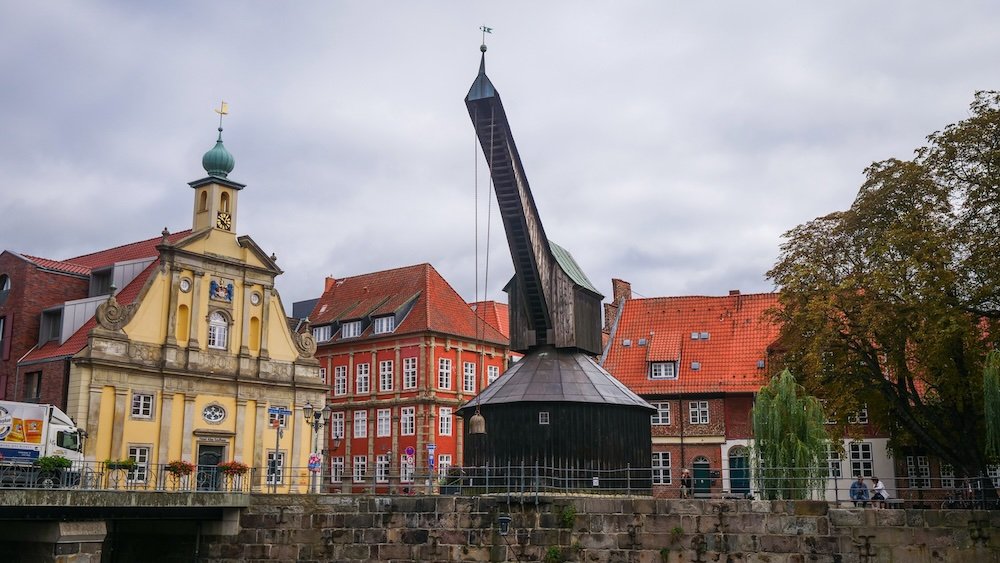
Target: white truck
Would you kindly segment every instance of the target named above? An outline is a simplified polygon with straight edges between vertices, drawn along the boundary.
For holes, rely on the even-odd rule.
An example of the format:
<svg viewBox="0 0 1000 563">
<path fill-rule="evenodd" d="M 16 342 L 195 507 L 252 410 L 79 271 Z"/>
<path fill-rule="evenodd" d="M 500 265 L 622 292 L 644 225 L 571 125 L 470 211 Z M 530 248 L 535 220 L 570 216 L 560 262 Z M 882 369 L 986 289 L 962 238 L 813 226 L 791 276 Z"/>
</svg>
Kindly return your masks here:
<svg viewBox="0 0 1000 563">
<path fill-rule="evenodd" d="M 66 413 L 52 405 L 6 401 L 0 401 L 0 486 L 39 486 L 46 487 L 76 485 L 79 481 L 79 470 L 83 462 L 82 443 L 83 433 Z M 58 456 L 70 461 L 71 467 L 52 467 L 42 459 Z"/>
</svg>

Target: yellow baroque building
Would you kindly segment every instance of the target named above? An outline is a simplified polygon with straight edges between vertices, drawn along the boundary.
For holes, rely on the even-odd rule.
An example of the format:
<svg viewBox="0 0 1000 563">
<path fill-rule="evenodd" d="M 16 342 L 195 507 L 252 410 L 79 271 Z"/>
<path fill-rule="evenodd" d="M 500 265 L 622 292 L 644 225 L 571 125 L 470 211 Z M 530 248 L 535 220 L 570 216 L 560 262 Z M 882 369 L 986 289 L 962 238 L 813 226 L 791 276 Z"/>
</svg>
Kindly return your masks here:
<svg viewBox="0 0 1000 563">
<path fill-rule="evenodd" d="M 72 359 L 68 381 L 67 412 L 88 434 L 84 452 L 88 461 L 133 460 L 143 468 L 140 475 L 151 481 L 164 464 L 181 460 L 197 465 L 198 488 L 219 488 L 218 463 L 236 461 L 252 467 L 245 479 L 254 489 L 305 490 L 314 428 L 305 421 L 301 407 L 308 403 L 322 409 L 326 396 L 311 334 L 291 331 L 274 284 L 282 269 L 248 236 L 236 235 L 238 194 L 245 186 L 228 179 L 235 161 L 222 144 L 220 126 L 218 142 L 202 159 L 208 176 L 189 184 L 193 189 L 193 228 L 181 238 L 164 231 L 156 259 L 136 262 L 133 272 L 114 276 L 129 281 L 96 307 L 91 330 L 80 331 L 87 343 Z M 275 414 L 275 407 L 292 414 Z M 128 269 L 127 261 L 115 268 Z"/>
</svg>

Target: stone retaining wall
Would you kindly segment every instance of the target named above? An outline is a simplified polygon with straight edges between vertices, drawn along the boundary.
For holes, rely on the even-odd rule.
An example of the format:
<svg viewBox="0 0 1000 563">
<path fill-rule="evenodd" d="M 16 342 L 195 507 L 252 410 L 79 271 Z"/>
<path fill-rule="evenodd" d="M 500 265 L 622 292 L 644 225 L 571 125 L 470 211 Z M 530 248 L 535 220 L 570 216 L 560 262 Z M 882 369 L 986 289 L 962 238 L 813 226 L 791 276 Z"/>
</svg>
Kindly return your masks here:
<svg viewBox="0 0 1000 563">
<path fill-rule="evenodd" d="M 255 495 L 249 507 L 242 512 L 237 536 L 203 536 L 199 559 L 206 563 L 233 563 L 246 561 L 337 562 L 398 561 L 544 561 L 550 563 L 566 561 L 650 563 L 697 562 L 836 562 L 841 563 L 1000 562 L 1000 512 L 970 511 L 842 509 L 830 508 L 825 502 L 725 501 L 566 497 L 400 497 L 285 495 Z M 511 516 L 509 535 L 498 534 L 498 516 Z"/>
</svg>

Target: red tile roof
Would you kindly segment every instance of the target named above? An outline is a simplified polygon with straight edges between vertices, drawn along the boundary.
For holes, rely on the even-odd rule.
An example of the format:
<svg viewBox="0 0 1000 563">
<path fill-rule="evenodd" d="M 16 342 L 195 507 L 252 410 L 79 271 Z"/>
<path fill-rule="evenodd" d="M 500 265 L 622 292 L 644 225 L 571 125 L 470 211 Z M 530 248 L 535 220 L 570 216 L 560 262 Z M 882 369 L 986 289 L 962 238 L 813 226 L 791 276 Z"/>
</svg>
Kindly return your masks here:
<svg viewBox="0 0 1000 563">
<path fill-rule="evenodd" d="M 319 299 L 309 317 L 313 326 L 328 324 L 337 321 L 347 321 L 394 313 L 413 301 L 413 306 L 395 328 L 393 335 L 418 333 L 431 331 L 476 340 L 479 328 L 485 342 L 506 345 L 509 340 L 495 328 L 478 320 L 474 311 L 429 263 L 416 265 L 334 280 Z M 369 326 L 360 338 L 370 337 L 372 330 Z M 339 333 L 331 342 L 340 341 Z"/>
<path fill-rule="evenodd" d="M 769 319 L 765 311 L 778 306 L 778 293 L 766 293 L 713 297 L 693 296 L 625 300 L 603 363 L 604 368 L 635 392 L 643 396 L 722 392 L 737 393 L 757 391 L 767 380 L 767 370 L 758 368 L 758 361 L 767 359 L 768 348 L 777 341 L 781 327 Z M 649 379 L 649 362 L 677 361 L 677 379 Z M 693 339 L 691 333 L 698 333 L 699 339 Z M 694 361 L 700 366 L 693 370 Z M 706 332 L 708 339 L 700 338 Z"/>
<path fill-rule="evenodd" d="M 159 254 L 155 247 L 161 243 L 162 235 L 154 238 L 124 245 L 64 260 L 66 262 L 91 268 L 97 268 L 110 265 L 119 262 L 142 258 L 155 257 Z M 193 232 L 189 229 L 168 235 L 167 239 L 169 243 L 175 243 Z"/>
<path fill-rule="evenodd" d="M 491 326 L 499 331 L 504 337 L 509 338 L 509 312 L 507 304 L 494 301 L 482 301 L 469 304 L 478 315 Z"/>
<path fill-rule="evenodd" d="M 40 268 L 53 271 L 72 274 L 82 276 L 89 276 L 90 272 L 90 268 L 66 262 L 54 260 L 23 254 L 18 255 L 33 263 Z"/>
<path fill-rule="evenodd" d="M 30 352 L 22 361 L 30 363 L 61 357 L 71 356 L 79 352 L 87 345 L 89 332 L 96 326 L 96 319 L 92 317 L 62 344 L 55 342 L 49 342 L 41 347 Z M 150 264 L 134 279 L 123 288 L 116 296 L 118 303 L 123 306 L 134 302 L 151 274 L 160 265 L 158 260 Z"/>
</svg>

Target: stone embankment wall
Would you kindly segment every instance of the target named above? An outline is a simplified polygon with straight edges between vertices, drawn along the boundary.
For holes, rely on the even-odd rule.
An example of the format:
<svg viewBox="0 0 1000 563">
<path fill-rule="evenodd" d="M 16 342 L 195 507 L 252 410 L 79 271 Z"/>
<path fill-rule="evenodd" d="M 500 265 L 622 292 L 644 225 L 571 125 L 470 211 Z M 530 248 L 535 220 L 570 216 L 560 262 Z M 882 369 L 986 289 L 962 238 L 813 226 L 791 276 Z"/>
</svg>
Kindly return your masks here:
<svg viewBox="0 0 1000 563">
<path fill-rule="evenodd" d="M 247 561 L 284 561 L 301 563 L 315 561 L 361 562 L 508 561 L 651 563 L 698 562 L 782 563 L 833 562 L 843 563 L 1000 562 L 1000 511 L 836 509 L 824 502 L 728 501 L 566 497 L 517 498 L 495 497 L 445 497 L 289 496 L 257 495 L 241 516 L 238 535 L 203 537 L 198 559 L 206 563 L 233 563 Z M 510 531 L 505 537 L 497 531 L 501 515 L 510 515 Z"/>
</svg>

